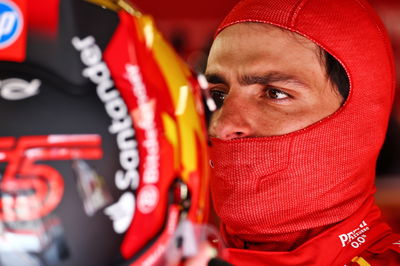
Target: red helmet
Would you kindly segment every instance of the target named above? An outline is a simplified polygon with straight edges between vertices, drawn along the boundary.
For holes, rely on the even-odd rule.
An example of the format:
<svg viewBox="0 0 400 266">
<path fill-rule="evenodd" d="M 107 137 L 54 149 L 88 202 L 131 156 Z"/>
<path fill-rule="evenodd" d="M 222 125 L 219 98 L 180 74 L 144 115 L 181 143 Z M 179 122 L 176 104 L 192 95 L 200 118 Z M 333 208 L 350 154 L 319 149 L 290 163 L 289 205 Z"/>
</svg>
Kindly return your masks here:
<svg viewBox="0 0 400 266">
<path fill-rule="evenodd" d="M 45 1 L 41 4 L 25 0 L 0 0 L 0 115 L 2 123 L 0 130 L 0 222 L 2 229 L 0 235 L 0 265 L 54 265 L 61 262 L 65 265 L 153 264 L 163 262 L 168 245 L 180 231 L 178 224 L 204 223 L 207 218 L 208 198 L 208 160 L 204 112 L 198 80 L 174 52 L 155 27 L 151 17 L 141 14 L 127 1 L 92 0 L 95 4 L 77 0 Z"/>
</svg>

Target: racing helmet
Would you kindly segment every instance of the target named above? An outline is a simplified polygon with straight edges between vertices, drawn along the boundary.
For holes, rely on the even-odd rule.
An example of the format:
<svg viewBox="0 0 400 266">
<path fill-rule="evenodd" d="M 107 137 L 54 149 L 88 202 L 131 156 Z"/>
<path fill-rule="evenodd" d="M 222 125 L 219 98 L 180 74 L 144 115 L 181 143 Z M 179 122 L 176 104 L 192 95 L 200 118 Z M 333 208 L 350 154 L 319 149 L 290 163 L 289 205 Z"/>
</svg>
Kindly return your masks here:
<svg viewBox="0 0 400 266">
<path fill-rule="evenodd" d="M 207 220 L 208 202 L 208 159 L 204 111 L 198 77 L 187 67 L 163 38 L 155 26 L 152 18 L 139 12 L 130 2 L 123 0 L 52 0 L 40 1 L 18 0 L 0 0 L 0 117 L 2 125 L 0 129 L 0 265 L 143 265 L 166 264 L 172 246 L 179 249 L 190 225 L 202 224 Z"/>
</svg>

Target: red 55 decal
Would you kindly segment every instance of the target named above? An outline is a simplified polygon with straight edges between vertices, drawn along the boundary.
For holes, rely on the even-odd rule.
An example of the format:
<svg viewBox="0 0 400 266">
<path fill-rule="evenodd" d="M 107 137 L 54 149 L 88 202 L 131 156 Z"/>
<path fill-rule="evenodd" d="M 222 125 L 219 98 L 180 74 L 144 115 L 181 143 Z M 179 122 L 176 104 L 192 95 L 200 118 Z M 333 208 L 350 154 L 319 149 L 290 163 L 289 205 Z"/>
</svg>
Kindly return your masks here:
<svg viewBox="0 0 400 266">
<path fill-rule="evenodd" d="M 36 161 L 64 160 L 79 159 L 99 159 L 102 157 L 101 142 L 101 137 L 97 135 L 50 135 L 46 136 L 25 136 L 18 139 L 11 137 L 4 137 L 0 138 L 0 162 L 6 162 L 8 163 L 0 183 L 1 198 L 0 203 L 0 221 L 16 221 L 37 219 L 48 214 L 56 208 L 62 199 L 64 188 L 64 183 L 61 175 L 56 169 Z"/>
</svg>

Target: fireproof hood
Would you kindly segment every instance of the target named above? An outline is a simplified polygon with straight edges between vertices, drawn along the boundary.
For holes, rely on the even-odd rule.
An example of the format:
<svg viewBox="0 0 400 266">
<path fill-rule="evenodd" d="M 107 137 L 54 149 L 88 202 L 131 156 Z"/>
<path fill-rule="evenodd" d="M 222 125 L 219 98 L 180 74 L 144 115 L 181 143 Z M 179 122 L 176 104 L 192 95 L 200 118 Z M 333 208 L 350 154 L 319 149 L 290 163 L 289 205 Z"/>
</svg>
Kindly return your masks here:
<svg viewBox="0 0 400 266">
<path fill-rule="evenodd" d="M 245 0 L 238 3 L 220 25 L 217 34 L 233 24 L 245 22 L 254 22 L 271 24 L 299 34 L 311 40 L 335 57 L 342 65 L 346 71 L 350 82 L 350 91 L 346 101 L 338 111 L 322 120 L 303 129 L 285 135 L 268 137 L 235 139 L 231 140 L 212 139 L 211 156 L 214 174 L 211 184 L 212 194 L 216 212 L 220 216 L 224 232 L 232 237 L 247 241 L 259 242 L 268 241 L 275 235 L 286 235 L 326 226 L 342 221 L 353 214 L 367 202 L 371 202 L 375 189 L 374 181 L 376 160 L 384 139 L 393 98 L 395 84 L 394 65 L 389 40 L 383 25 L 368 3 L 361 0 Z"/>
</svg>

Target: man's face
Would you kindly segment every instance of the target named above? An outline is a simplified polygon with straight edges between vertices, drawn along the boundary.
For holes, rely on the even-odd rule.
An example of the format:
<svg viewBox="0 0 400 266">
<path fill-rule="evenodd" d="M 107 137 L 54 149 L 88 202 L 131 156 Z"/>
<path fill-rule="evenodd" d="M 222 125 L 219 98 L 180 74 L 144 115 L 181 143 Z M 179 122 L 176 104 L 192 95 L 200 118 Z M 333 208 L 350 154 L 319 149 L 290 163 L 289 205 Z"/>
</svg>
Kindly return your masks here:
<svg viewBox="0 0 400 266">
<path fill-rule="evenodd" d="M 210 135 L 225 140 L 244 137 L 258 137 L 280 135 L 292 132 L 306 127 L 322 119 L 335 112 L 341 105 L 343 99 L 328 79 L 324 65 L 319 52 L 319 47 L 309 40 L 297 34 L 270 25 L 258 23 L 239 23 L 226 28 L 217 36 L 211 48 L 206 71 L 206 75 L 210 85 L 211 93 L 219 108 L 213 115 L 209 130 Z"/>
</svg>

